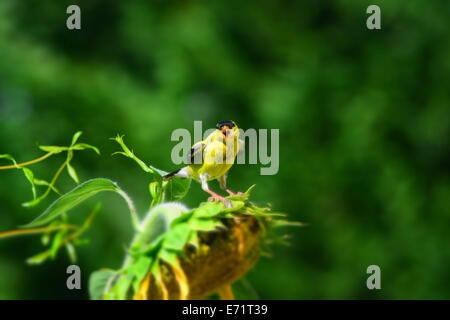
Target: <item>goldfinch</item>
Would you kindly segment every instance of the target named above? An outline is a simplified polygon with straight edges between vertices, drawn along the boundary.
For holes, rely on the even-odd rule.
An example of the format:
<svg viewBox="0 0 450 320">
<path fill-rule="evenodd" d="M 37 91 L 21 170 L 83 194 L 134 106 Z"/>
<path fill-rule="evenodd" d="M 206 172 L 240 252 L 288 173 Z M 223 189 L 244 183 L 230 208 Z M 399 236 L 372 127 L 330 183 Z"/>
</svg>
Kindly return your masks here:
<svg viewBox="0 0 450 320">
<path fill-rule="evenodd" d="M 190 178 L 200 182 L 203 190 L 212 196 L 207 199 L 212 200 L 224 200 L 224 197 L 209 189 L 208 182 L 212 180 L 217 179 L 221 188 L 226 191 L 229 195 L 235 195 L 226 185 L 227 173 L 234 163 L 236 157 L 243 142 L 239 138 L 239 129 L 235 122 L 230 120 L 226 120 L 218 123 L 215 130 L 204 140 L 196 143 L 193 145 L 188 155 L 188 161 L 189 165 L 165 175 L 162 179 L 166 180 L 172 177 Z"/>
</svg>

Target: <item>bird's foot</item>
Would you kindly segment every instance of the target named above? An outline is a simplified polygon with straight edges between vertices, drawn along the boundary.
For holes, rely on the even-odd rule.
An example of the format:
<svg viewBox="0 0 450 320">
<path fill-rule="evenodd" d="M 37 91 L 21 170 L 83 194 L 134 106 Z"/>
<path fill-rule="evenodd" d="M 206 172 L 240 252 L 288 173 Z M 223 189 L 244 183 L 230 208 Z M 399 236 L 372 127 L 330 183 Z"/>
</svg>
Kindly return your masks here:
<svg viewBox="0 0 450 320">
<path fill-rule="evenodd" d="M 209 198 L 208 196 L 208 201 L 224 201 L 225 199 L 224 197 L 212 191 L 210 191 L 211 196 Z"/>
<path fill-rule="evenodd" d="M 245 194 L 241 192 L 234 193 L 232 190 L 228 189 L 225 189 L 226 192 L 231 196 L 241 196 Z"/>
<path fill-rule="evenodd" d="M 208 192 L 212 195 L 209 198 L 208 196 L 208 201 L 212 201 L 217 202 L 221 201 L 227 209 L 232 207 L 232 203 L 231 201 L 226 199 L 226 198 L 211 191 L 212 192 Z"/>
<path fill-rule="evenodd" d="M 224 197 L 220 196 L 210 196 L 209 198 L 208 196 L 208 201 L 213 201 L 215 202 L 222 201 L 222 202 L 226 200 Z"/>
</svg>

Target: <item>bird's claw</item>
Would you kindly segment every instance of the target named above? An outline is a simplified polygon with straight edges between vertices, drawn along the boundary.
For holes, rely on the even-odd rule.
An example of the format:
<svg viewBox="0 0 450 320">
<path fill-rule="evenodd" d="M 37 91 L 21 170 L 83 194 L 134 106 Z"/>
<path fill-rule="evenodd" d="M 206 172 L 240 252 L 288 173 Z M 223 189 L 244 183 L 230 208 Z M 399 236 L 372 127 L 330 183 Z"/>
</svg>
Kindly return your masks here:
<svg viewBox="0 0 450 320">
<path fill-rule="evenodd" d="M 215 195 L 208 197 L 208 201 L 221 202 L 224 204 L 225 208 L 231 208 L 232 206 L 232 202 L 224 197 L 216 194 L 217 195 Z"/>
<path fill-rule="evenodd" d="M 229 189 L 226 189 L 226 192 L 231 196 L 241 196 L 245 194 L 241 192 L 234 193 L 232 190 Z"/>
<path fill-rule="evenodd" d="M 208 197 L 208 201 L 222 201 L 226 199 L 222 196 L 212 191 L 208 190 L 208 193 L 212 196 Z"/>
<path fill-rule="evenodd" d="M 212 196 L 208 197 L 208 201 L 216 201 L 214 202 L 220 201 L 224 201 L 225 199 L 225 198 L 219 195 L 215 195 L 217 196 Z"/>
</svg>

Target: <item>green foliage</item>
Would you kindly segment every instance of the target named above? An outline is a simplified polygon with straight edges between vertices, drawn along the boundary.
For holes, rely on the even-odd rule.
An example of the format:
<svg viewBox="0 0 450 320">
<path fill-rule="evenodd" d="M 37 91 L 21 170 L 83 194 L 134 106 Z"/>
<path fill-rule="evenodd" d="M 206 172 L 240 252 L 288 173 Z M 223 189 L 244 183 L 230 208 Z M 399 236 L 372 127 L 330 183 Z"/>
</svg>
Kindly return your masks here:
<svg viewBox="0 0 450 320">
<path fill-rule="evenodd" d="M 26 262 L 30 265 L 36 265 L 41 264 L 49 259 L 53 260 L 56 258 L 57 254 L 62 247 L 65 247 L 69 258 L 72 263 L 76 263 L 77 257 L 75 247 L 84 244 L 80 236 L 89 229 L 95 216 L 101 210 L 101 205 L 97 204 L 94 208 L 91 213 L 80 227 L 66 224 L 67 218 L 65 215 L 62 220 L 53 220 L 47 228 L 43 228 L 43 233 L 42 242 L 44 246 L 49 246 L 48 249 L 27 259 Z M 58 230 L 52 237 L 51 232 L 55 230 Z M 76 229 L 71 234 L 69 229 Z M 30 229 L 31 231 L 35 229 Z"/>
<path fill-rule="evenodd" d="M 101 191 L 117 191 L 119 194 L 124 192 L 111 182 L 104 179 L 100 179 L 88 181 L 78 186 L 73 190 L 63 195 L 56 189 L 55 185 L 63 169 L 66 167 L 70 177 L 78 184 L 79 180 L 78 175 L 74 167 L 70 164 L 74 156 L 74 150 L 78 150 L 93 149 L 98 155 L 100 152 L 96 147 L 85 143 L 76 143 L 83 132 L 79 131 L 73 135 L 70 146 L 39 146 L 40 149 L 47 152 L 44 156 L 30 161 L 19 164 L 11 155 L 5 154 L 0 156 L 13 162 L 13 166 L 1 166 L 0 169 L 5 169 L 16 168 L 22 170 L 25 176 L 32 186 L 33 200 L 22 204 L 26 207 L 32 207 L 37 205 L 46 198 L 51 190 L 62 196 L 54 202 L 38 217 L 30 223 L 22 227 L 22 229 L 0 233 L 0 237 L 5 237 L 38 233 L 43 233 L 42 244 L 45 246 L 50 245 L 48 249 L 27 259 L 27 264 L 41 264 L 49 258 L 54 259 L 61 247 L 65 247 L 70 260 L 75 262 L 76 256 L 75 245 L 79 245 L 80 241 L 79 236 L 90 227 L 92 218 L 100 210 L 98 205 L 92 213 L 81 227 L 79 227 L 67 224 L 67 219 L 66 212 L 84 200 Z M 45 160 L 51 156 L 64 152 L 68 153 L 66 159 L 56 172 L 50 183 L 44 180 L 36 179 L 34 173 L 27 166 Z M 38 198 L 35 185 L 47 187 L 46 191 Z M 35 228 L 46 224 L 50 224 L 47 227 Z M 69 233 L 69 229 L 76 229 L 73 233 Z M 56 234 L 51 235 L 56 229 Z M 114 189 L 110 186 L 113 185 Z"/>
<path fill-rule="evenodd" d="M 154 181 L 149 184 L 149 190 L 152 197 L 151 207 L 164 201 L 175 201 L 183 199 L 186 195 L 189 189 L 191 183 L 191 179 L 186 179 L 175 177 L 167 181 L 163 181 L 162 177 L 168 173 L 168 172 L 159 169 L 152 166 L 147 165 L 132 152 L 126 145 L 123 140 L 123 136 L 118 135 L 110 140 L 116 141 L 121 147 L 123 151 L 119 151 L 112 154 L 121 154 L 133 160 L 146 172 L 152 174 Z"/>
<path fill-rule="evenodd" d="M 61 193 L 55 187 L 56 182 L 65 166 L 66 167 L 70 177 L 78 184 L 79 180 L 77 172 L 71 164 L 74 154 L 74 150 L 79 150 L 92 149 L 98 154 L 101 152 L 94 146 L 84 143 L 76 143 L 81 135 L 82 131 L 78 131 L 74 135 L 70 146 L 39 146 L 40 149 L 47 152 L 47 154 L 37 159 L 19 164 L 16 161 L 11 155 L 7 154 L 0 155 L 0 158 L 8 159 L 13 162 L 14 166 L 1 166 L 0 169 L 8 169 L 12 167 L 22 170 L 25 176 L 30 183 L 32 188 L 33 200 L 21 204 L 26 207 L 32 207 L 37 205 L 48 196 L 51 190 L 59 194 Z M 56 172 L 50 183 L 44 180 L 36 179 L 33 172 L 25 166 L 42 161 L 53 155 L 61 153 L 62 152 L 67 152 L 67 157 L 66 159 Z M 41 186 L 46 186 L 47 188 L 45 192 L 41 196 L 37 197 L 36 185 Z"/>
<path fill-rule="evenodd" d="M 7 154 L 2 154 L 1 153 L 0 158 L 6 159 L 12 161 L 15 166 L 16 164 L 17 168 L 17 169 L 22 170 L 26 178 L 30 183 L 32 189 L 33 199 L 36 199 L 36 189 L 35 185 L 39 183 L 36 183 L 37 180 L 35 178 L 33 173 L 29 168 L 17 166 L 17 162 L 16 161 L 11 155 Z M 48 184 L 48 183 L 43 181 L 40 183 Z"/>
<path fill-rule="evenodd" d="M 109 288 L 103 288 L 104 298 L 109 299 L 128 299 L 136 293 L 144 278 L 150 271 L 155 279 L 161 279 L 160 261 L 163 261 L 174 268 L 179 268 L 179 258 L 184 256 L 186 246 L 191 244 L 195 250 L 199 245 L 199 233 L 212 232 L 225 228 L 224 219 L 236 219 L 236 213 L 253 216 L 257 218 L 265 233 L 278 223 L 276 217 L 285 216 L 280 213 L 272 213 L 269 208 L 258 207 L 248 201 L 253 185 L 247 192 L 239 196 L 227 197 L 227 207 L 221 202 L 207 202 L 192 210 L 188 210 L 176 203 L 167 203 L 152 208 L 148 213 L 142 228 L 130 245 L 130 251 L 122 269 L 116 271 L 110 278 L 116 282 Z M 236 284 L 243 296 L 249 298 L 255 298 L 256 294 L 251 292 L 251 286 L 248 282 Z"/>
<path fill-rule="evenodd" d="M 114 155 L 119 154 L 123 155 L 133 160 L 146 172 L 158 177 L 162 176 L 161 175 L 158 171 L 151 167 L 146 165 L 145 163 L 136 156 L 135 155 L 132 150 L 129 149 L 125 144 L 123 140 L 123 136 L 118 135 L 114 138 L 109 138 L 114 141 L 115 141 L 122 147 L 123 151 L 118 151 L 112 154 Z"/>
<path fill-rule="evenodd" d="M 191 180 L 183 179 L 174 179 L 163 182 L 162 177 L 166 172 L 145 164 L 125 144 L 121 135 L 114 139 L 124 151 L 116 152 L 134 160 L 146 172 L 151 174 L 154 180 L 149 184 L 149 190 L 152 197 L 151 208 L 144 219 L 140 221 L 131 198 L 113 181 L 103 178 L 97 178 L 85 181 L 57 199 L 39 216 L 19 230 L 5 233 L 6 236 L 39 232 L 43 232 L 42 242 L 48 249 L 28 259 L 27 264 L 40 264 L 49 259 L 55 259 L 60 248 L 65 247 L 71 261 L 75 261 L 77 256 L 74 246 L 80 243 L 79 236 L 90 227 L 94 215 L 101 209 L 97 206 L 81 227 L 67 225 L 69 212 L 81 203 L 101 192 L 108 191 L 120 194 L 127 203 L 136 232 L 122 268 L 116 271 L 104 270 L 93 273 L 90 279 L 89 291 L 92 299 L 125 299 L 136 293 L 145 276 L 151 273 L 155 279 L 161 279 L 160 263 L 164 262 L 179 270 L 179 258 L 184 256 L 185 248 L 188 244 L 198 249 L 199 243 L 199 233 L 212 232 L 218 229 L 225 229 L 224 219 L 234 219 L 236 213 L 255 216 L 265 231 L 272 224 L 275 217 L 283 214 L 274 213 L 268 208 L 260 208 L 248 201 L 253 186 L 244 193 L 228 197 L 225 202 L 207 202 L 192 210 L 179 203 L 172 201 L 182 199 L 188 192 Z M 73 150 L 81 150 L 88 148 L 98 151 L 96 148 L 85 144 L 81 145 L 76 143 L 82 132 L 76 132 L 69 147 L 53 146 L 41 146 L 42 150 L 55 154 L 67 151 L 67 157 L 49 186 L 53 185 L 62 169 L 66 167 L 71 178 L 78 184 L 79 179 L 74 168 L 69 164 L 73 158 Z M 30 183 L 34 181 L 33 174 L 27 168 L 18 166 L 14 159 L 8 155 L 1 156 L 14 162 L 14 167 L 22 169 Z M 74 232 L 70 233 L 69 227 L 75 228 Z"/>
<path fill-rule="evenodd" d="M 101 178 L 89 180 L 79 185 L 67 193 L 63 195 L 54 202 L 37 218 L 28 224 L 24 225 L 24 227 L 34 227 L 43 225 L 52 221 L 76 206 L 83 201 L 103 191 L 112 191 L 120 194 L 120 188 L 112 180 Z M 130 211 L 134 210 L 132 207 Z"/>
<path fill-rule="evenodd" d="M 185 179 L 176 177 L 171 179 L 163 182 L 164 197 L 164 201 L 170 202 L 171 201 L 177 201 L 183 199 L 187 194 L 189 190 L 192 179 Z"/>
<path fill-rule="evenodd" d="M 89 282 L 89 294 L 92 300 L 101 300 L 104 295 L 104 290 L 108 285 L 108 281 L 116 274 L 114 271 L 106 269 L 102 269 L 94 272 L 90 275 Z"/>
</svg>

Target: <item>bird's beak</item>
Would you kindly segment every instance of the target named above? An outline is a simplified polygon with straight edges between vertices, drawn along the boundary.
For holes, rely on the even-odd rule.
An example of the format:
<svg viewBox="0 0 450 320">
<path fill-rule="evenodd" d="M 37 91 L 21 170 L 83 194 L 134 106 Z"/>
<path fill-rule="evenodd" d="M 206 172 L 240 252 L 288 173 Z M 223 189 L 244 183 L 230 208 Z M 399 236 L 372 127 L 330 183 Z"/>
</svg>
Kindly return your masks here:
<svg viewBox="0 0 450 320">
<path fill-rule="evenodd" d="M 229 127 L 225 125 L 225 126 L 222 127 L 222 134 L 226 137 L 227 136 Z"/>
</svg>

